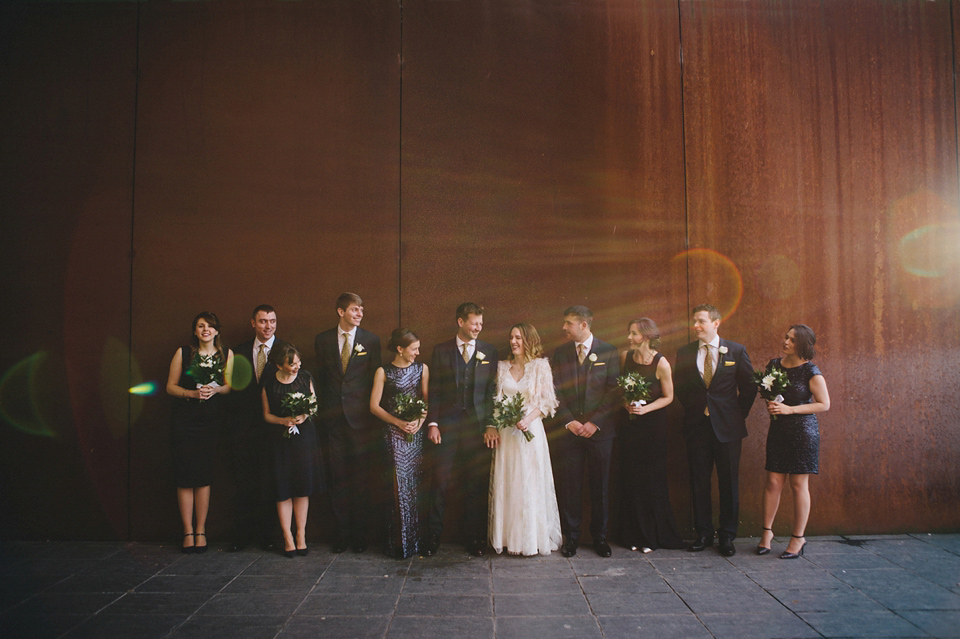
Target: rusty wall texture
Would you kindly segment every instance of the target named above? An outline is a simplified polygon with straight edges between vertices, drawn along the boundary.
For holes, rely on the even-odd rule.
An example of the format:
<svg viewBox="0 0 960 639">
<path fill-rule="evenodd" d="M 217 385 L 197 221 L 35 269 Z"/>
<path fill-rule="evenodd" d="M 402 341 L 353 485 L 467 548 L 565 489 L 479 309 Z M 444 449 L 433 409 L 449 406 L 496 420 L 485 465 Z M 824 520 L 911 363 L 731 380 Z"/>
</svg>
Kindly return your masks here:
<svg viewBox="0 0 960 639">
<path fill-rule="evenodd" d="M 0 7 L 0 76 L 3 305 L 12 331 L 0 357 L 0 536 L 30 538 L 175 538 L 178 526 L 170 471 L 165 380 L 172 352 L 189 338 L 191 317 L 207 308 L 220 315 L 227 345 L 250 338 L 249 313 L 261 301 L 278 308 L 280 336 L 301 346 L 312 369 L 312 336 L 335 324 L 334 299 L 344 289 L 366 298 L 365 327 L 385 337 L 399 324 L 419 332 L 424 356 L 455 331 L 454 308 L 468 298 L 486 306 L 483 338 L 505 350 L 508 326 L 523 319 L 537 326 L 549 350 L 559 343 L 562 310 L 573 303 L 592 306 L 597 335 L 623 348 L 628 319 L 646 314 L 659 322 L 669 358 L 689 339 L 687 309 L 705 300 L 725 313 L 721 335 L 746 344 L 757 368 L 776 355 L 786 327 L 801 321 L 818 331 L 818 356 L 834 405 L 822 418 L 821 474 L 812 480 L 811 534 L 960 529 L 960 431 L 958 307 L 960 292 L 955 65 L 959 7 L 941 1 L 532 1 L 366 1 L 21 5 Z M 766 419 L 758 403 L 749 419 L 741 470 L 742 535 L 758 533 Z M 686 459 L 678 428 L 670 447 L 672 501 L 683 529 L 691 525 Z M 211 538 L 226 535 L 230 487 L 225 465 L 220 463 L 211 507 Z M 160 393 L 136 398 L 125 389 L 141 381 L 157 381 Z M 311 511 L 312 529 L 322 536 L 328 514 L 322 499 Z M 785 494 L 781 526 L 790 521 L 790 498 Z"/>
</svg>

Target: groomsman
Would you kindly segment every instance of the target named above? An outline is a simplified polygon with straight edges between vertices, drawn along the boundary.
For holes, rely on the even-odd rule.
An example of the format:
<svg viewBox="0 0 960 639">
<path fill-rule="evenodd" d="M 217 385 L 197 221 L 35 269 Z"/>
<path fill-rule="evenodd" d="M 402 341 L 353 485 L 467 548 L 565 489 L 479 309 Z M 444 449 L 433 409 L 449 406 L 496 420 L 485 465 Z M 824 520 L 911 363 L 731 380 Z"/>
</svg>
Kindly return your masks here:
<svg viewBox="0 0 960 639">
<path fill-rule="evenodd" d="M 729 557 L 737 553 L 733 542 L 736 537 L 739 512 L 738 478 L 742 439 L 747 436 L 745 421 L 757 393 L 757 388 L 752 381 L 752 365 L 743 345 L 720 338 L 718 334 L 721 316 L 717 307 L 702 303 L 693 309 L 693 331 L 698 339 L 680 348 L 677 354 L 674 381 L 677 398 L 684 408 L 684 436 L 686 441 L 690 470 L 696 539 L 687 550 L 698 553 L 713 544 L 714 536 L 711 507 L 711 474 L 715 465 L 717 473 L 720 511 L 717 533 L 720 554 Z"/>
<path fill-rule="evenodd" d="M 498 361 L 497 348 L 476 338 L 482 330 L 483 308 L 473 302 L 465 302 L 456 309 L 458 331 L 455 338 L 437 345 L 433 352 L 430 367 L 428 420 L 428 439 L 435 444 L 431 496 L 428 520 L 428 537 L 424 552 L 426 556 L 434 555 L 439 547 L 449 486 L 455 472 L 459 478 L 454 484 L 462 505 L 461 531 L 467 539 L 468 550 L 473 556 L 482 557 L 487 548 L 487 503 L 491 456 L 484 444 L 491 445 L 498 439 L 495 428 L 485 428 L 492 423 Z"/>
<path fill-rule="evenodd" d="M 314 340 L 318 367 L 317 386 L 320 423 L 326 432 L 332 479 L 331 498 L 336 530 L 332 551 L 339 554 L 352 546 L 353 552 L 362 553 L 367 549 L 367 538 L 373 507 L 380 497 L 377 484 L 379 430 L 369 410 L 369 400 L 375 372 L 381 365 L 381 347 L 379 337 L 359 327 L 363 316 L 363 300 L 355 293 L 343 293 L 337 299 L 336 308 L 339 319 L 337 327 L 318 334 Z"/>
<path fill-rule="evenodd" d="M 233 408 L 229 438 L 231 469 L 235 486 L 233 540 L 227 552 L 238 552 L 252 541 L 259 542 L 266 551 L 273 548 L 271 531 L 276 529 L 276 507 L 269 490 L 270 480 L 268 473 L 269 429 L 263 419 L 261 393 L 264 380 L 278 370 L 268 357 L 275 347 L 280 347 L 285 343 L 276 337 L 277 317 L 273 307 L 264 303 L 253 310 L 251 322 L 255 337 L 235 348 L 235 355 L 246 359 L 252 366 L 252 378 L 246 387 L 234 390 L 229 396 Z"/>
<path fill-rule="evenodd" d="M 596 338 L 591 331 L 593 314 L 586 306 L 573 306 L 565 309 L 562 329 L 568 341 L 556 349 L 553 359 L 553 374 L 559 405 L 554 422 L 558 431 L 552 434 L 562 532 L 566 537 L 560 553 L 565 557 L 574 556 L 578 550 L 582 516 L 582 485 L 585 466 L 588 474 L 591 505 L 591 534 L 595 551 L 602 557 L 610 557 L 612 552 L 607 541 L 609 514 L 609 480 L 619 398 L 617 380 L 619 373 L 618 351 L 611 345 Z"/>
</svg>

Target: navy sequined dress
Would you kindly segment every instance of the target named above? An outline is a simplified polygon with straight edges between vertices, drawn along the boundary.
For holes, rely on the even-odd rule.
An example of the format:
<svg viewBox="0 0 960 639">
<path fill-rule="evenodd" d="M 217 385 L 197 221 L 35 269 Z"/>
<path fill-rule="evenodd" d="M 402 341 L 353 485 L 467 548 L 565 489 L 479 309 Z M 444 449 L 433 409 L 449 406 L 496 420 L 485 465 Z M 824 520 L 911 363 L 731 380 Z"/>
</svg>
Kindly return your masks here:
<svg viewBox="0 0 960 639">
<path fill-rule="evenodd" d="M 385 439 L 390 462 L 393 487 L 387 544 L 387 554 L 401 558 L 408 558 L 418 553 L 424 530 L 425 515 L 423 507 L 425 492 L 423 485 L 423 446 L 426 428 L 422 428 L 415 434 L 412 442 L 407 442 L 404 433 L 391 425 L 385 428 Z M 422 389 L 421 384 L 423 364 L 415 362 L 403 369 L 390 364 L 384 366 L 385 380 L 380 407 L 395 416 L 395 398 L 402 392 L 422 399 Z"/>
<path fill-rule="evenodd" d="M 789 474 L 818 474 L 818 469 L 820 436 L 817 416 L 813 414 L 793 414 L 791 415 L 779 415 L 775 420 L 771 419 L 766 445 L 766 471 Z M 790 383 L 783 394 L 785 405 L 795 406 L 814 402 L 809 383 L 812 377 L 821 373 L 818 367 L 810 362 L 791 368 L 784 368 L 779 357 L 768 362 L 767 371 L 775 365 L 785 370 Z"/>
</svg>

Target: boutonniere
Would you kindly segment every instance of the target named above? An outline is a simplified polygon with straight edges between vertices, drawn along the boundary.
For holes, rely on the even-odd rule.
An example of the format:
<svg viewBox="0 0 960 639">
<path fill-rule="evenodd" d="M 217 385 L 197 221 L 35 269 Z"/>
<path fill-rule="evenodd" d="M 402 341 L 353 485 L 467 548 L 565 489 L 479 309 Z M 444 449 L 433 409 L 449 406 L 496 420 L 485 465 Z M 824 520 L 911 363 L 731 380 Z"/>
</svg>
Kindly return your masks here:
<svg viewBox="0 0 960 639">
<path fill-rule="evenodd" d="M 485 358 L 485 354 L 479 351 L 475 351 L 475 358 L 479 361 L 483 361 Z"/>
<path fill-rule="evenodd" d="M 359 343 L 355 345 L 354 350 L 355 355 L 359 355 L 365 351 L 363 345 Z"/>
<path fill-rule="evenodd" d="M 588 357 L 588 360 L 591 362 L 596 362 L 597 360 L 598 359 L 596 354 L 595 353 L 591 353 Z"/>
<path fill-rule="evenodd" d="M 719 346 L 718 350 L 720 354 L 726 354 L 728 351 L 727 347 L 722 345 L 720 346 Z"/>
</svg>

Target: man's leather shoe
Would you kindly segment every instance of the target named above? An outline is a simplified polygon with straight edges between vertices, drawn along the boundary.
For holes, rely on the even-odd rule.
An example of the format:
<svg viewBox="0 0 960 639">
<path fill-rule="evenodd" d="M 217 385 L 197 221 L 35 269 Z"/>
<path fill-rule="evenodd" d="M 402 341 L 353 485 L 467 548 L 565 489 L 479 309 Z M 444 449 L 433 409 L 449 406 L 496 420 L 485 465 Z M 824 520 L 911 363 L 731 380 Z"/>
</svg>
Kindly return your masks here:
<svg viewBox="0 0 960 639">
<path fill-rule="evenodd" d="M 435 535 L 429 535 L 422 544 L 422 555 L 428 557 L 435 555 L 438 552 L 440 544 L 439 536 Z"/>
<path fill-rule="evenodd" d="M 699 535 L 695 540 L 687 549 L 690 552 L 699 552 L 703 551 L 707 547 L 713 545 L 713 538 L 705 535 Z"/>
<path fill-rule="evenodd" d="M 227 552 L 234 553 L 242 551 L 246 547 L 246 543 L 244 542 L 235 541 L 227 548 Z"/>
<path fill-rule="evenodd" d="M 561 555 L 568 558 L 576 555 L 577 553 L 578 543 L 574 541 L 566 541 L 561 547 Z"/>
<path fill-rule="evenodd" d="M 602 557 L 612 557 L 612 552 L 611 548 L 607 542 L 603 540 L 601 540 L 594 543 L 594 548 L 598 555 Z"/>
<path fill-rule="evenodd" d="M 359 541 L 352 545 L 352 551 L 357 554 L 364 553 L 367 548 L 366 542 Z"/>
<path fill-rule="evenodd" d="M 337 541 L 333 543 L 331 549 L 333 553 L 338 554 L 345 552 L 349 546 L 349 542 L 344 539 Z"/>
<path fill-rule="evenodd" d="M 475 541 L 471 546 L 470 550 L 470 554 L 475 557 L 480 557 L 484 556 L 486 549 L 487 545 L 485 541 Z"/>
<path fill-rule="evenodd" d="M 731 557 L 736 554 L 736 550 L 734 545 L 732 539 L 725 537 L 721 537 L 719 540 L 719 552 L 722 556 L 727 557 Z"/>
</svg>

